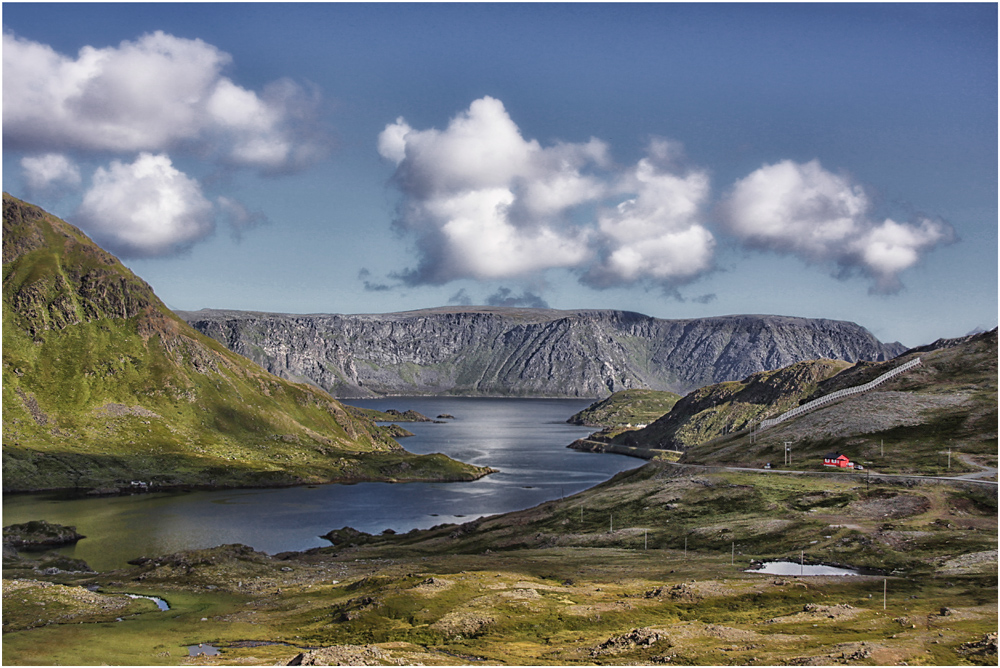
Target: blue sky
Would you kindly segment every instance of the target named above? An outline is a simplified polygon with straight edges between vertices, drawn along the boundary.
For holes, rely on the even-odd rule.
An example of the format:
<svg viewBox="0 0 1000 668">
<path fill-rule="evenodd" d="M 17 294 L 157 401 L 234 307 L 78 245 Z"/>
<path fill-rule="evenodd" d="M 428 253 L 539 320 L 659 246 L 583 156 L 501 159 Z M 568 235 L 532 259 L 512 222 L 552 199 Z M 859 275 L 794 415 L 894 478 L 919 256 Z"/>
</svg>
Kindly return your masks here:
<svg viewBox="0 0 1000 668">
<path fill-rule="evenodd" d="M 997 6 L 993 4 L 154 4 L 3 4 L 3 188 L 74 223 L 120 257 L 174 309 L 227 308 L 287 312 L 387 312 L 461 303 L 628 309 L 667 319 L 762 312 L 856 321 L 884 340 L 916 345 L 997 325 Z"/>
</svg>

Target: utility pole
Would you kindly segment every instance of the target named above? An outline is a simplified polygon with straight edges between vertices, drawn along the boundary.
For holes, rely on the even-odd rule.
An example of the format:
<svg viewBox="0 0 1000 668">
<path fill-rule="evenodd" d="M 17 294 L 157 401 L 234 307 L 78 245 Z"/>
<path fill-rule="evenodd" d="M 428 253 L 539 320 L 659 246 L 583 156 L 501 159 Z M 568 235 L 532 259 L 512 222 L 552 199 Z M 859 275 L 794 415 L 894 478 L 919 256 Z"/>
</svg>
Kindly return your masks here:
<svg viewBox="0 0 1000 668">
<path fill-rule="evenodd" d="M 648 529 L 644 531 L 644 550 L 648 550 Z"/>
<path fill-rule="evenodd" d="M 791 465 L 791 444 L 794 442 L 788 441 L 784 442 L 785 458 L 785 465 Z"/>
<path fill-rule="evenodd" d="M 731 561 L 731 565 L 734 565 L 735 549 L 735 542 L 732 543 Z"/>
<path fill-rule="evenodd" d="M 685 561 L 687 558 L 687 552 L 688 540 L 687 536 L 685 536 L 684 549 L 684 555 Z"/>
<path fill-rule="evenodd" d="M 884 579 L 883 600 L 883 610 L 887 609 L 886 608 L 887 588 L 887 579 Z"/>
<path fill-rule="evenodd" d="M 952 469 L 951 468 L 951 448 L 949 445 L 948 454 L 948 470 Z"/>
<path fill-rule="evenodd" d="M 880 457 L 884 458 L 884 439 L 880 439 Z"/>
</svg>

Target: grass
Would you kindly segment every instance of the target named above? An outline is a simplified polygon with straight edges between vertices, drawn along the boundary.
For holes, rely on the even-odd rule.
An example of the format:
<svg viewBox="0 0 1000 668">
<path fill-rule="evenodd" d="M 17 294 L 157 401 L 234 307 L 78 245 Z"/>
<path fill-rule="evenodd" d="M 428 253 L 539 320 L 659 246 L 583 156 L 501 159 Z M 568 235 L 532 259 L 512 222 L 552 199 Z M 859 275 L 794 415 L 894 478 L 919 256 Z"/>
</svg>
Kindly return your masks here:
<svg viewBox="0 0 1000 668">
<path fill-rule="evenodd" d="M 328 395 L 312 387 L 281 380 L 192 329 L 162 304 L 149 287 L 76 229 L 5 194 L 4 198 L 3 421 L 4 491 L 56 489 L 118 489 L 137 479 L 163 486 L 253 486 L 298 484 L 343 480 L 384 480 L 475 479 L 487 471 L 460 463 L 410 455 L 365 416 L 352 414 Z"/>
<path fill-rule="evenodd" d="M 648 424 L 668 413 L 681 397 L 671 392 L 641 389 L 617 391 L 609 397 L 592 405 L 569 418 L 568 422 L 589 426 L 620 427 L 627 425 Z"/>
</svg>

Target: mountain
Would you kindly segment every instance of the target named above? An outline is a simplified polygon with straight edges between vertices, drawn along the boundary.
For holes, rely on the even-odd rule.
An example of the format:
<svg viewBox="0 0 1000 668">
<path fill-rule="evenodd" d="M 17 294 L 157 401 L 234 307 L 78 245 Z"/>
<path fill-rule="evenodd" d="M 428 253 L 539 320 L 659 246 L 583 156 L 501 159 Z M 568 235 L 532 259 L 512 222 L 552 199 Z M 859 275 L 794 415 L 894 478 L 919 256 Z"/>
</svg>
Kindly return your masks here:
<svg viewBox="0 0 1000 668">
<path fill-rule="evenodd" d="M 311 386 L 291 383 L 270 374 L 189 327 L 157 298 L 150 287 L 76 228 L 34 206 L 3 193 L 3 490 L 69 489 L 114 491 L 135 486 L 258 486 L 342 480 L 475 479 L 488 471 L 456 462 L 439 455 L 419 457 L 406 452 L 369 420 L 349 413 L 335 399 Z"/>
<path fill-rule="evenodd" d="M 910 351 L 889 362 L 848 364 L 826 360 L 799 363 L 781 370 L 753 375 L 740 382 L 719 384 L 699 389 L 677 402 L 671 411 L 645 428 L 621 434 L 605 445 L 585 442 L 573 445 L 581 449 L 623 451 L 620 447 L 685 450 L 681 463 L 759 467 L 768 462 L 788 469 L 821 470 L 823 455 L 835 451 L 880 472 L 939 474 L 975 472 L 982 466 L 995 467 L 998 432 L 997 389 L 997 330 L 957 339 L 945 339 Z M 744 427 L 765 417 L 774 417 L 796 406 L 840 390 L 865 384 L 919 356 L 920 364 L 864 393 L 846 396 L 751 435 Z M 792 450 L 792 464 L 784 465 L 786 443 Z"/>
<path fill-rule="evenodd" d="M 816 390 L 820 382 L 853 366 L 848 362 L 837 360 L 811 360 L 796 363 L 782 369 L 755 373 L 740 381 L 730 381 L 699 388 L 679 400 L 666 412 L 642 429 L 610 434 L 596 434 L 573 446 L 579 449 L 595 449 L 588 441 L 596 441 L 629 447 L 684 450 L 721 435 L 741 430 L 765 417 L 792 409 Z"/>
<path fill-rule="evenodd" d="M 287 314 L 209 310 L 178 313 L 192 326 L 285 379 L 311 383 L 341 397 L 435 394 L 504 396 L 602 397 L 623 389 L 643 388 L 684 393 L 702 386 L 785 366 L 801 360 L 825 357 L 847 360 L 887 360 L 906 349 L 900 344 L 883 344 L 864 328 L 850 322 L 765 315 L 739 315 L 687 320 L 664 320 L 630 312 L 607 310 L 568 311 L 493 307 L 453 307 L 379 315 Z"/>
</svg>

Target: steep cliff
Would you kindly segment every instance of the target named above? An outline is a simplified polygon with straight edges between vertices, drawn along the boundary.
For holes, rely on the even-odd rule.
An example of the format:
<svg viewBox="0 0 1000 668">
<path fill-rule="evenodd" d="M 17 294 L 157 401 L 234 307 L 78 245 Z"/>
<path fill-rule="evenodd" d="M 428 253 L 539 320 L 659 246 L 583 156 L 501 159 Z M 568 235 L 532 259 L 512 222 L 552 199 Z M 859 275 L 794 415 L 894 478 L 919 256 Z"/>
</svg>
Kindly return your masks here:
<svg viewBox="0 0 1000 668">
<path fill-rule="evenodd" d="M 830 358 L 851 361 L 888 359 L 905 350 L 901 344 L 883 344 L 862 326 L 842 321 L 763 315 L 740 315 L 688 320 L 663 320 L 631 312 L 604 310 L 568 310 L 455 307 L 379 315 L 301 315 L 209 310 L 177 313 L 192 326 L 281 377 L 314 384 L 342 398 L 392 394 L 448 394 L 494 396 L 602 397 L 622 389 L 645 388 L 685 393 L 708 384 L 745 377 L 756 372 L 784 367 L 800 360 Z"/>
<path fill-rule="evenodd" d="M 474 479 L 487 471 L 438 456 L 418 456 L 405 452 L 369 420 L 351 414 L 325 392 L 273 376 L 188 326 L 160 301 L 149 286 L 73 226 L 5 193 L 3 199 L 3 489 L 13 491 L 65 488 L 113 490 L 132 487 L 132 481 L 163 487 L 184 485 L 246 486 L 363 479 Z"/>
</svg>

